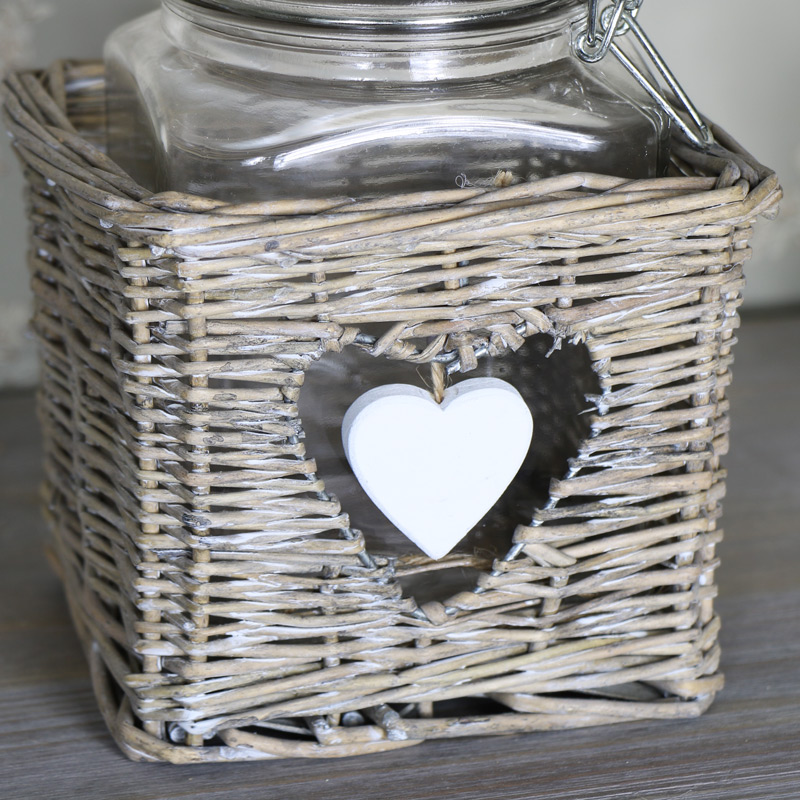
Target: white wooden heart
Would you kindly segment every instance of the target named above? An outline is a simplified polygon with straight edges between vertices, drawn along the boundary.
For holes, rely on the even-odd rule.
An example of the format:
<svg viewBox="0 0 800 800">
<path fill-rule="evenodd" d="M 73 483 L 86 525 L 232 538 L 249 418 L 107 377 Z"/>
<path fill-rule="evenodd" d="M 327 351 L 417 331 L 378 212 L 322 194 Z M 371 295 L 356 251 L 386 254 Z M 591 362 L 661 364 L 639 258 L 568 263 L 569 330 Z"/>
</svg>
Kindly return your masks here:
<svg viewBox="0 0 800 800">
<path fill-rule="evenodd" d="M 395 384 L 376 388 L 362 395 L 348 410 L 342 424 L 344 451 L 361 486 L 384 515 L 433 560 L 443 558 L 492 507 L 517 473 L 529 449 L 533 431 L 533 418 L 524 400 L 513 386 L 496 378 L 479 378 L 461 382 L 447 390 L 440 405 L 428 391 L 409 385 Z"/>
</svg>

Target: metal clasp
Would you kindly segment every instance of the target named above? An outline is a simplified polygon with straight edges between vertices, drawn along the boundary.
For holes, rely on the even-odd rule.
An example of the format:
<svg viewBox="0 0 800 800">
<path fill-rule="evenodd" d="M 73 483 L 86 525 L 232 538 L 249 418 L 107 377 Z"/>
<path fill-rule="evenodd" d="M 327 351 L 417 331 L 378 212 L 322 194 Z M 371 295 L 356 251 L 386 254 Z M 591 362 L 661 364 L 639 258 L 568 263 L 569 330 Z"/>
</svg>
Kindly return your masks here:
<svg viewBox="0 0 800 800">
<path fill-rule="evenodd" d="M 626 12 L 632 16 L 637 15 L 643 0 L 617 0 L 600 12 L 600 0 L 589 0 L 588 29 L 576 40 L 576 50 L 580 58 L 588 63 L 595 63 L 601 60 L 607 55 L 616 36 L 628 32 L 624 28 L 623 16 Z M 602 39 L 598 36 L 598 32 L 602 32 Z"/>
<path fill-rule="evenodd" d="M 600 11 L 600 0 L 589 0 L 589 20 L 587 30 L 577 37 L 574 48 L 577 56 L 586 63 L 597 63 L 610 52 L 614 55 L 647 93 L 664 111 L 690 143 L 702 150 L 709 149 L 714 143 L 713 135 L 700 114 L 670 69 L 636 19 L 643 0 L 613 0 L 612 4 Z M 615 39 L 632 31 L 645 54 L 661 76 L 674 96 L 676 103 L 638 67 L 630 59 L 620 48 Z M 692 124 L 687 123 L 678 108 L 688 115 Z"/>
</svg>

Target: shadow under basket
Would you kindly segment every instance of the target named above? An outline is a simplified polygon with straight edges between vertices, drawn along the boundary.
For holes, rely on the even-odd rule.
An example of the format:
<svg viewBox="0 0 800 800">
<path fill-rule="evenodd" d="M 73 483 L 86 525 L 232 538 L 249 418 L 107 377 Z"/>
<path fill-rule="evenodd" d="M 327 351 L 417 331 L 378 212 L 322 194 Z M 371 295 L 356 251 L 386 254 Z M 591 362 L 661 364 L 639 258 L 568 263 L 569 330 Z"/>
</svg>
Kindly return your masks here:
<svg viewBox="0 0 800 800">
<path fill-rule="evenodd" d="M 5 83 L 6 120 L 29 184 L 32 279 L 42 370 L 39 404 L 46 468 L 45 499 L 55 555 L 105 719 L 123 751 L 133 759 L 186 762 L 373 754 L 438 738 L 549 730 L 645 719 L 674 719 L 701 715 L 721 687 L 714 599 L 728 425 L 726 391 L 752 221 L 774 211 L 781 193 L 776 178 L 717 129 L 718 148 L 703 155 L 675 141 L 669 176 L 636 182 L 594 174 L 572 174 L 501 188 L 472 188 L 361 201 L 346 198 L 239 205 L 173 192 L 152 196 L 102 154 L 104 73 L 97 63 L 59 63 L 47 72 L 13 75 Z M 458 366 L 465 376 L 499 363 L 538 387 L 530 400 L 547 457 L 524 468 L 486 543 L 476 539 L 438 562 L 373 535 L 369 524 L 351 522 L 346 499 L 330 489 L 302 420 L 304 379 L 346 355 L 368 365 L 393 363 L 425 376 L 432 362 Z"/>
</svg>

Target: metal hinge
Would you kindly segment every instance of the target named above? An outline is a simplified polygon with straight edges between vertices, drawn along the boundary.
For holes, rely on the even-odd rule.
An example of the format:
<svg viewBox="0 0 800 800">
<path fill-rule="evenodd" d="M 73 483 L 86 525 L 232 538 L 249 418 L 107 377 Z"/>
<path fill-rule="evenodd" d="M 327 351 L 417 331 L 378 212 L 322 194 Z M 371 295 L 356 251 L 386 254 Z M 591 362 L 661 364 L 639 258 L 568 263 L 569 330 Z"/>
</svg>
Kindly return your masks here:
<svg viewBox="0 0 800 800">
<path fill-rule="evenodd" d="M 604 9 L 600 10 L 600 0 L 589 0 L 589 19 L 587 29 L 576 38 L 574 48 L 577 56 L 586 63 L 597 63 L 610 52 L 616 57 L 653 100 L 660 106 L 690 143 L 699 149 L 708 150 L 714 143 L 713 135 L 700 114 L 670 69 L 636 19 L 643 0 L 615 0 Z M 633 33 L 644 52 L 663 79 L 672 95 L 671 97 L 636 65 L 620 48 L 616 42 L 617 37 L 625 35 L 629 32 Z M 689 116 L 687 120 L 682 112 Z"/>
</svg>

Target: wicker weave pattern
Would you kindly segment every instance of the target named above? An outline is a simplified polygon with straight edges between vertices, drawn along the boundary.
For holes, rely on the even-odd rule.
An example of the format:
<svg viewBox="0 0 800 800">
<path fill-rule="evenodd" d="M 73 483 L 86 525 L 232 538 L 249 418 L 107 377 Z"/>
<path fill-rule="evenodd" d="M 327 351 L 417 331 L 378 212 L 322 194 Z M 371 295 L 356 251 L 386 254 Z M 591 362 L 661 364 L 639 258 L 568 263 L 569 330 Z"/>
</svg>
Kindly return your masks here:
<svg viewBox="0 0 800 800">
<path fill-rule="evenodd" d="M 102 73 L 97 65 L 59 65 L 46 74 L 13 76 L 6 86 L 7 121 L 29 180 L 33 239 L 30 261 L 43 366 L 40 408 L 45 444 L 47 506 L 58 560 L 77 626 L 87 646 L 100 705 L 117 740 L 131 757 L 176 762 L 370 753 L 436 738 L 584 726 L 635 719 L 688 717 L 704 712 L 720 687 L 714 581 L 728 424 L 725 396 L 752 220 L 774 208 L 780 194 L 776 179 L 730 143 L 728 159 L 677 149 L 672 177 L 632 183 L 606 176 L 577 174 L 493 190 L 474 188 L 364 202 L 343 199 L 237 206 L 175 194 L 148 196 L 93 146 L 102 131 Z M 429 570 L 431 579 L 461 556 L 435 563 L 370 554 L 304 448 L 297 402 L 308 365 L 346 347 L 366 347 L 374 356 L 419 363 L 458 358 L 462 371 L 540 334 L 586 344 L 601 388 L 591 419 L 591 433 L 530 523 L 510 532 L 511 554 L 482 572 L 477 589 L 419 607 L 396 580 L 403 570 Z M 441 715 L 442 701 L 488 697 L 508 713 Z M 373 323 L 391 323 L 377 342 L 365 344 L 357 332 Z"/>
</svg>

